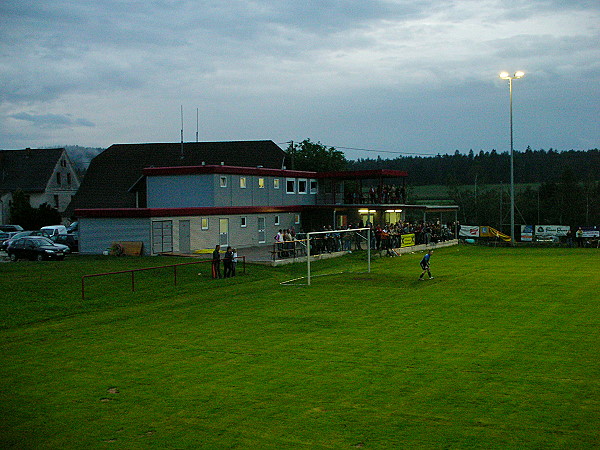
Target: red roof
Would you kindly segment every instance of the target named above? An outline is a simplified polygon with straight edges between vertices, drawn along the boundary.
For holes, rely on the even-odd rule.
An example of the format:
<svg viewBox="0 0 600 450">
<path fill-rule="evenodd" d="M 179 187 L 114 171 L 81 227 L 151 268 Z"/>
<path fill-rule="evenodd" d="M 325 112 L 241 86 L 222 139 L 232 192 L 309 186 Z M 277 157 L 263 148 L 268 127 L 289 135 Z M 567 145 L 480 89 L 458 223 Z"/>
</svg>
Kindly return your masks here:
<svg viewBox="0 0 600 450">
<path fill-rule="evenodd" d="M 296 171 L 281 169 L 277 169 L 258 167 L 244 167 L 220 165 L 204 165 L 200 166 L 188 166 L 166 167 L 153 167 L 144 169 L 143 173 L 148 176 L 175 175 L 213 174 L 259 175 L 286 177 L 295 177 L 314 178 L 317 174 L 316 172 L 302 171 Z"/>
<path fill-rule="evenodd" d="M 321 172 L 288 170 L 286 169 L 275 169 L 259 167 L 246 167 L 219 165 L 203 165 L 201 166 L 152 167 L 143 169 L 143 173 L 148 176 L 175 175 L 214 174 L 258 175 L 286 177 L 313 178 L 328 179 L 326 178 L 349 179 L 361 179 L 384 178 L 407 177 L 408 173 L 404 171 L 383 169 L 351 171 Z"/>
<path fill-rule="evenodd" d="M 301 212 L 304 208 L 304 205 L 286 206 L 268 207 L 264 206 L 240 207 L 199 207 L 177 208 L 109 208 L 87 209 L 76 209 L 77 217 L 88 218 L 139 218 L 162 217 L 198 216 L 207 215 L 228 215 L 251 214 L 266 213 L 289 212 Z"/>
</svg>

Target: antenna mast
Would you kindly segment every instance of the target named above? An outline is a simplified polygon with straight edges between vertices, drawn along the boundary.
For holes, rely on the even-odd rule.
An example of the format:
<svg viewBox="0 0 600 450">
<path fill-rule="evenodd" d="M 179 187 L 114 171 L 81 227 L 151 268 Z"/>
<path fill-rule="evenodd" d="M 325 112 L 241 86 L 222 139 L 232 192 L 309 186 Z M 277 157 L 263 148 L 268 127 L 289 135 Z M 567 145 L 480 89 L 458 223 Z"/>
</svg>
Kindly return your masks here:
<svg viewBox="0 0 600 450">
<path fill-rule="evenodd" d="M 183 107 L 181 104 L 181 144 L 180 159 L 184 159 L 184 143 L 183 124 Z"/>
<path fill-rule="evenodd" d="M 198 142 L 198 138 L 199 132 L 198 134 L 199 124 L 199 108 L 197 108 L 197 123 L 196 138 L 196 142 Z"/>
</svg>

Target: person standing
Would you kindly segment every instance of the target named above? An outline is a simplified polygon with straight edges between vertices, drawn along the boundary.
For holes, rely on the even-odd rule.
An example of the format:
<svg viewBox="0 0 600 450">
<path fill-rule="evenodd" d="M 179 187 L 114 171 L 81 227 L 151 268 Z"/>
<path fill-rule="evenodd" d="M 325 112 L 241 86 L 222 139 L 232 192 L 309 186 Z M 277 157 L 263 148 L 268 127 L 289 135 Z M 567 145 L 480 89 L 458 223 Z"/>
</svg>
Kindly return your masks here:
<svg viewBox="0 0 600 450">
<path fill-rule="evenodd" d="M 580 226 L 576 232 L 577 246 L 579 247 L 583 247 L 583 231 L 581 227 Z"/>
<path fill-rule="evenodd" d="M 219 278 L 218 279 L 222 278 L 220 268 L 220 245 L 216 245 L 214 252 L 213 250 L 212 267 L 212 278 L 215 279 Z"/>
<path fill-rule="evenodd" d="M 237 259 L 238 259 L 237 249 L 234 248 L 232 251 L 233 256 L 232 259 L 232 276 L 235 276 L 236 274 Z"/>
<path fill-rule="evenodd" d="M 420 263 L 422 270 L 422 272 L 419 278 L 419 280 L 424 281 L 423 277 L 426 272 L 429 276 L 429 280 L 435 278 L 431 275 L 430 268 L 430 259 L 433 252 L 433 250 L 429 250 L 424 256 L 421 261 Z"/>
<path fill-rule="evenodd" d="M 232 247 L 228 246 L 223 260 L 224 268 L 224 278 L 228 278 L 232 276 L 233 276 L 233 254 Z"/>
</svg>

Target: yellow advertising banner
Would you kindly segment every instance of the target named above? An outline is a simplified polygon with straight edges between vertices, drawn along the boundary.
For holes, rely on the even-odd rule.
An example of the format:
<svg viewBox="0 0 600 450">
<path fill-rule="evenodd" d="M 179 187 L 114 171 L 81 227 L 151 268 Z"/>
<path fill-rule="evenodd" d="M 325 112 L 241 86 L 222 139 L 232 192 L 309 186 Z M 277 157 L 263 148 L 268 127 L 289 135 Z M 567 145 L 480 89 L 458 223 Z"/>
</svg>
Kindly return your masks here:
<svg viewBox="0 0 600 450">
<path fill-rule="evenodd" d="M 407 234 L 401 236 L 401 248 L 413 246 L 415 245 L 415 234 Z"/>
</svg>

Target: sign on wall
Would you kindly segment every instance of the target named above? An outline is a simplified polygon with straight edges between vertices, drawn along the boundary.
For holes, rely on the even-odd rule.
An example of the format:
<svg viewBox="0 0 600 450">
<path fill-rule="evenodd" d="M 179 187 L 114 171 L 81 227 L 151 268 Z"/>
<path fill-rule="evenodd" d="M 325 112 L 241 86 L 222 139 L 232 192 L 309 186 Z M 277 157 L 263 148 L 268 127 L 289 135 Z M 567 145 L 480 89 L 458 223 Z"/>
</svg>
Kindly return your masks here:
<svg viewBox="0 0 600 450">
<path fill-rule="evenodd" d="M 526 242 L 533 242 L 534 226 L 532 225 L 522 225 L 521 228 L 521 241 Z"/>
<path fill-rule="evenodd" d="M 480 227 L 478 226 L 461 225 L 459 236 L 464 237 L 469 237 L 471 238 L 480 236 Z"/>
<path fill-rule="evenodd" d="M 412 246 L 416 245 L 415 238 L 415 234 L 407 234 L 401 236 L 401 248 Z"/>
<path fill-rule="evenodd" d="M 543 237 L 562 236 L 566 236 L 570 228 L 569 226 L 555 225 L 535 225 L 535 233 L 536 237 Z"/>
</svg>

